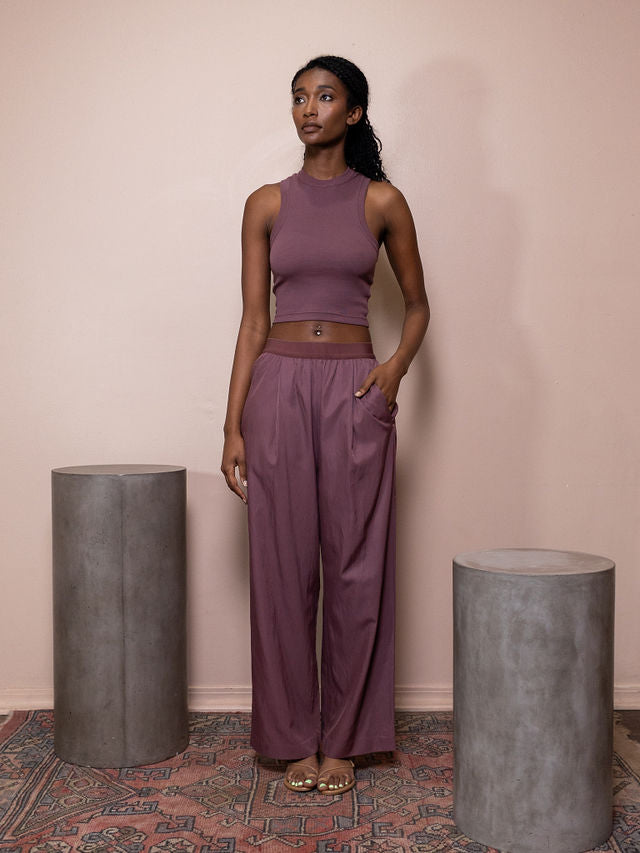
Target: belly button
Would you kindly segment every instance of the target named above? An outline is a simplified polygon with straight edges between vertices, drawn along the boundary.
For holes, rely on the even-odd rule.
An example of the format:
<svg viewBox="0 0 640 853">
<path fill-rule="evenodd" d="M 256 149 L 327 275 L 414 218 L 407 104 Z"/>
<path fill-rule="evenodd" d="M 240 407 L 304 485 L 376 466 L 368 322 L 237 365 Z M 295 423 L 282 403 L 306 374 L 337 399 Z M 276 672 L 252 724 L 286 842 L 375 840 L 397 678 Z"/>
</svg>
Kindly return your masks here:
<svg viewBox="0 0 640 853">
<path fill-rule="evenodd" d="M 322 327 L 320 326 L 316 326 L 314 330 L 314 333 L 317 335 L 321 335 L 322 333 Z"/>
</svg>

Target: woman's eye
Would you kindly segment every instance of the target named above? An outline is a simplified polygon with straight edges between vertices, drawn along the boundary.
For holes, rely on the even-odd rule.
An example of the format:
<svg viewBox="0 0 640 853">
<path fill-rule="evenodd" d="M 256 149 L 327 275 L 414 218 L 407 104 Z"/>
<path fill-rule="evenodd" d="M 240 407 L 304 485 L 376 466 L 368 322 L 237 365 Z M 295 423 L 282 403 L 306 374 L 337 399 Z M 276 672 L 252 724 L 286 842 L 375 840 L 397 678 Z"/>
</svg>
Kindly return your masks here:
<svg viewBox="0 0 640 853">
<path fill-rule="evenodd" d="M 327 98 L 330 100 L 332 100 L 332 96 L 328 93 L 323 93 L 321 96 L 321 98 Z"/>
<path fill-rule="evenodd" d="M 295 96 L 293 99 L 293 104 L 301 103 L 303 99 L 302 96 Z"/>
</svg>

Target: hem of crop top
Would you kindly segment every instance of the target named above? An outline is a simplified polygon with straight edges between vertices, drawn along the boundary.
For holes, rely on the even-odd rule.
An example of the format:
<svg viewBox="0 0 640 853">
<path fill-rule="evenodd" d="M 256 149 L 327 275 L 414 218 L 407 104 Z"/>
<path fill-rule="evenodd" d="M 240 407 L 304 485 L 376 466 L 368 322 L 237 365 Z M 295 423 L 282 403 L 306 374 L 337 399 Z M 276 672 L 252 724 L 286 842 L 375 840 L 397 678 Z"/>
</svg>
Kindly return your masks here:
<svg viewBox="0 0 640 853">
<path fill-rule="evenodd" d="M 368 320 L 361 317 L 351 316 L 342 314 L 323 311 L 314 312 L 312 311 L 305 311 L 303 312 L 280 314 L 273 320 L 273 324 L 285 322 L 310 321 L 317 321 L 322 320 L 355 325 L 368 326 Z"/>
<path fill-rule="evenodd" d="M 379 253 L 381 246 L 366 221 L 365 208 L 365 202 L 368 186 L 371 180 L 361 173 L 348 167 L 344 173 L 331 179 L 324 180 L 313 178 L 302 169 L 298 172 L 279 182 L 280 190 L 280 209 L 274 221 L 269 237 L 270 244 L 272 244 L 285 223 L 288 212 L 288 186 L 285 182 L 298 176 L 303 182 L 313 186 L 321 185 L 323 189 L 328 186 L 345 183 L 359 175 L 368 179 L 363 181 L 357 197 L 358 218 L 361 229 Z"/>
</svg>

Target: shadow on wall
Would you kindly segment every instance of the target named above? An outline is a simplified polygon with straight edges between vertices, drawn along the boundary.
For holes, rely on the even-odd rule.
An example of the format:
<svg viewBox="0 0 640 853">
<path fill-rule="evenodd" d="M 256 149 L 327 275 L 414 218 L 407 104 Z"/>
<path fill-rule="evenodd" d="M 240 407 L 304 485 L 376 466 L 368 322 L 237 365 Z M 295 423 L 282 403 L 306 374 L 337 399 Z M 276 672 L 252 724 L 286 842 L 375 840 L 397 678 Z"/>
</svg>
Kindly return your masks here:
<svg viewBox="0 0 640 853">
<path fill-rule="evenodd" d="M 450 602 L 437 601 L 438 589 L 442 596 L 441 572 L 450 573 L 453 553 L 485 547 L 529 545 L 537 541 L 531 487 L 540 417 L 534 359 L 524 307 L 524 283 L 519 278 L 524 226 L 513 195 L 492 184 L 492 168 L 500 154 L 491 150 L 483 132 L 491 105 L 489 89 L 473 66 L 444 59 L 401 81 L 396 94 L 400 101 L 412 92 L 399 161 L 410 181 L 403 187 L 401 174 L 395 182 L 407 197 L 415 218 L 432 316 L 427 336 L 410 369 L 411 381 L 401 388 L 398 421 L 398 613 L 410 612 L 416 591 L 410 589 L 412 564 L 419 553 L 422 601 L 430 601 L 431 586 L 436 597 L 431 606 L 449 607 Z M 387 258 L 379 265 L 372 303 L 373 322 L 386 340 L 402 322 L 403 305 Z M 402 651 L 411 643 L 412 626 L 399 619 L 399 675 L 402 680 Z"/>
<path fill-rule="evenodd" d="M 229 489 L 219 468 L 211 472 L 192 469 L 188 471 L 187 526 L 187 611 L 188 639 L 187 646 L 189 685 L 201 687 L 202 672 L 207 673 L 211 656 L 220 656 L 232 661 L 237 671 L 231 680 L 233 687 L 244 686 L 249 682 L 249 547 L 247 533 L 247 509 Z M 220 539 L 220 527 L 211 514 L 225 512 L 225 534 L 231 544 L 228 553 Z M 229 635 L 229 625 L 225 620 L 226 614 L 234 614 L 233 635 Z M 207 704 L 217 702 L 207 693 Z M 246 700 L 242 694 L 236 697 L 240 704 Z M 198 555 L 204 557 L 202 565 L 198 566 Z M 221 554 L 227 553 L 226 561 L 221 562 Z M 222 682 L 222 676 L 215 675 L 216 682 Z M 207 680 L 204 686 L 208 690 Z"/>
</svg>

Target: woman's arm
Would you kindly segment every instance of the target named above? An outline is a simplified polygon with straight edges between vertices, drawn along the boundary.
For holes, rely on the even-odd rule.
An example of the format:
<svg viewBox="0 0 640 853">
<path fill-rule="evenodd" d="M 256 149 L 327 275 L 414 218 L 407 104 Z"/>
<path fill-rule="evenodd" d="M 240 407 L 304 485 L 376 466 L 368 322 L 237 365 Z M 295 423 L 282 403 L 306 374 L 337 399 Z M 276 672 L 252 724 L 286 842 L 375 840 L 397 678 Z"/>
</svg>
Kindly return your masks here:
<svg viewBox="0 0 640 853">
<path fill-rule="evenodd" d="M 228 401 L 224 429 L 225 438 L 221 468 L 228 486 L 246 503 L 246 497 L 237 480 L 235 470 L 237 466 L 243 484 L 247 477 L 244 444 L 240 428 L 242 413 L 250 385 L 251 369 L 256 358 L 262 351 L 271 326 L 269 305 L 270 299 L 269 230 L 279 207 L 279 185 L 265 185 L 251 194 L 246 201 L 242 224 L 242 272 L 241 276 L 243 311 L 237 339 L 229 387 Z"/>
<path fill-rule="evenodd" d="M 364 381 L 357 394 L 365 393 L 374 381 L 384 393 L 391 409 L 396 397 L 400 381 L 407 371 L 424 337 L 430 318 L 430 311 L 424 284 L 424 277 L 412 214 L 402 193 L 391 184 L 384 182 L 372 182 L 371 187 L 374 191 L 373 201 L 383 223 L 383 240 L 390 263 L 403 295 L 405 306 L 405 313 L 400 342 L 394 354 L 385 362 L 377 366 Z"/>
</svg>

